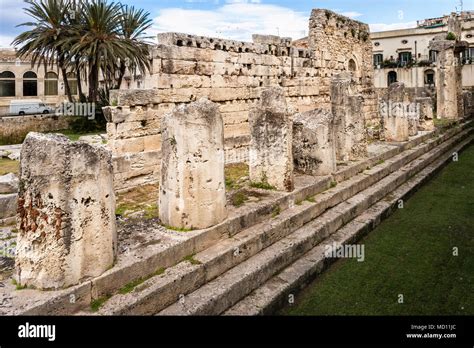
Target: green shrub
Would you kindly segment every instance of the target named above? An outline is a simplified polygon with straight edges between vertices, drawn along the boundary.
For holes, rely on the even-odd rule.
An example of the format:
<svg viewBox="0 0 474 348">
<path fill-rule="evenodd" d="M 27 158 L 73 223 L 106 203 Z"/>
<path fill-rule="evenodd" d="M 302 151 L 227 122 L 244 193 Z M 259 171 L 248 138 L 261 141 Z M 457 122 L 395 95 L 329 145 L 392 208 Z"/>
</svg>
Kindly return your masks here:
<svg viewBox="0 0 474 348">
<path fill-rule="evenodd" d="M 455 40 L 457 39 L 455 34 L 453 32 L 449 32 L 446 37 L 446 40 Z"/>
</svg>

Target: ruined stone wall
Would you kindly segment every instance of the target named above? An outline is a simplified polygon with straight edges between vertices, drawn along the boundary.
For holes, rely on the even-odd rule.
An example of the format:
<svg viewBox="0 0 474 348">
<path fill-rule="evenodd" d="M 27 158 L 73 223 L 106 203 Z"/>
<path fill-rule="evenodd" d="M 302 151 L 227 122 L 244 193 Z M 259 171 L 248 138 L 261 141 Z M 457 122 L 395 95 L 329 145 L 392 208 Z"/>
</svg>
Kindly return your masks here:
<svg viewBox="0 0 474 348">
<path fill-rule="evenodd" d="M 153 50 L 152 73 L 143 80 L 146 89 L 113 91 L 111 98 L 115 117 L 110 119 L 108 127 L 109 143 L 114 153 L 116 169 L 116 189 L 122 189 L 160 178 L 155 166 L 159 164 L 160 144 L 159 123 L 163 116 L 181 103 L 189 103 L 204 97 L 217 104 L 224 121 L 225 153 L 226 163 L 248 162 L 249 129 L 249 111 L 256 106 L 264 88 L 278 86 L 283 88 L 288 105 L 301 112 L 317 109 L 331 110 L 330 78 L 339 72 L 353 70 L 358 86 L 357 92 L 363 96 L 363 114 L 369 120 L 376 119 L 377 105 L 373 86 L 372 55 L 368 26 L 331 12 L 329 21 L 324 10 L 314 10 L 311 21 L 309 48 L 292 46 L 291 39 L 272 36 L 254 35 L 252 43 L 174 33 L 158 34 L 159 44 Z M 327 31 L 321 30 L 317 24 L 328 27 Z"/>
<path fill-rule="evenodd" d="M 75 117 L 51 115 L 28 115 L 26 116 L 22 116 L 0 117 L 0 144 L 17 144 L 21 143 L 28 133 L 32 131 L 39 132 L 47 132 L 68 129 L 71 122 Z"/>
<path fill-rule="evenodd" d="M 361 94 L 363 98 L 362 112 L 368 125 L 378 122 L 378 108 L 374 85 L 373 55 L 372 44 L 369 37 L 370 31 L 367 24 L 353 20 L 328 10 L 320 9 L 314 9 L 311 15 L 309 27 L 309 45 L 312 50 L 314 65 L 320 69 L 321 75 L 321 90 L 325 91 L 330 85 L 330 78 L 344 71 L 351 71 L 356 82 L 356 92 Z"/>
</svg>

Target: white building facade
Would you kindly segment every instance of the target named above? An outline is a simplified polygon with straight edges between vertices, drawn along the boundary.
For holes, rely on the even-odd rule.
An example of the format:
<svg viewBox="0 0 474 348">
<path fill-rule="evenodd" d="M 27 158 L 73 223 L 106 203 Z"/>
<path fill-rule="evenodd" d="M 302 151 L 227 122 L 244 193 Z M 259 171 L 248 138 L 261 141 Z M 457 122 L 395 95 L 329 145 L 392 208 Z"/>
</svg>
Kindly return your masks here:
<svg viewBox="0 0 474 348">
<path fill-rule="evenodd" d="M 417 28 L 372 33 L 371 38 L 373 45 L 375 76 L 375 87 L 380 88 L 385 88 L 393 82 L 403 82 L 408 87 L 433 87 L 436 80 L 436 51 L 429 51 L 429 43 L 438 35 L 448 36 L 448 21 L 450 16 L 418 21 Z M 463 87 L 474 87 L 474 11 L 467 11 L 459 14 L 451 14 L 460 20 L 461 26 L 461 40 L 468 42 L 469 48 L 462 55 L 460 64 L 463 64 Z"/>
</svg>

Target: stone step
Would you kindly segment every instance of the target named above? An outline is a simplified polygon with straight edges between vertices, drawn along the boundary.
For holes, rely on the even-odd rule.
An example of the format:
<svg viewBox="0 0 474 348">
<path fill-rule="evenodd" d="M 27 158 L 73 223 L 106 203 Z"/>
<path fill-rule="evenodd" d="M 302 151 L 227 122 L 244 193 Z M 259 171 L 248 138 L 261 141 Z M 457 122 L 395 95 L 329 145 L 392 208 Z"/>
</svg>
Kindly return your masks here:
<svg viewBox="0 0 474 348">
<path fill-rule="evenodd" d="M 330 209 L 320 216 L 289 235 L 283 238 L 191 293 L 185 296 L 164 310 L 157 314 L 162 315 L 216 315 L 221 314 L 268 280 L 346 224 L 361 214 L 370 207 L 431 163 L 440 156 L 469 135 L 470 129 L 456 136 L 434 149 L 418 158 L 397 171 L 387 176 L 360 193 Z"/>
<path fill-rule="evenodd" d="M 165 273 L 145 281 L 128 294 L 117 294 L 107 301 L 98 313 L 103 315 L 132 314 L 138 315 L 154 313 L 176 301 L 179 295 L 186 295 L 228 270 L 293 232 L 318 216 L 326 210 L 340 203 L 372 185 L 376 182 L 434 147 L 449 135 L 444 135 L 417 146 L 403 153 L 317 196 L 313 204 L 296 205 L 282 212 L 270 222 L 262 222 L 231 237 L 220 241 L 207 249 L 195 255 L 191 261 L 180 262 L 177 266 L 168 268 Z"/>
<path fill-rule="evenodd" d="M 293 296 L 316 278 L 337 259 L 325 257 L 325 250 L 334 243 L 341 245 L 355 243 L 365 235 L 374 229 L 397 208 L 399 200 L 405 200 L 427 181 L 452 159 L 452 155 L 449 151 L 412 178 L 391 193 L 386 199 L 379 201 L 358 217 L 343 227 L 323 242 L 317 245 L 302 257 L 265 283 L 226 311 L 223 315 L 270 315 L 289 303 L 290 295 Z M 453 151 L 459 152 L 474 142 L 472 136 L 455 147 Z"/>
<path fill-rule="evenodd" d="M 206 230 L 189 232 L 182 236 L 183 240 L 177 240 L 170 243 L 143 250 L 141 252 L 128 254 L 126 258 L 119 258 L 116 265 L 101 276 L 82 283 L 77 286 L 57 292 L 49 292 L 47 296 L 41 295 L 37 301 L 30 301 L 30 305 L 21 308 L 17 313 L 23 315 L 37 315 L 41 314 L 60 315 L 75 313 L 82 308 L 89 308 L 91 301 L 108 297 L 126 285 L 139 279 L 147 279 L 159 269 L 170 268 L 178 264 L 185 256 L 201 252 L 214 245 L 224 238 L 231 237 L 244 230 L 269 219 L 274 208 L 278 206 L 282 212 L 308 197 L 313 196 L 328 189 L 334 181 L 341 183 L 338 188 L 344 187 L 343 181 L 363 171 L 369 167 L 381 168 L 380 163 L 416 146 L 436 140 L 431 146 L 435 146 L 441 141 L 450 137 L 471 126 L 471 120 L 463 123 L 459 123 L 441 136 L 439 131 L 427 133 L 414 137 L 407 142 L 387 145 L 381 152 L 374 153 L 368 158 L 339 168 L 337 172 L 331 176 L 317 177 L 300 177 L 294 192 L 287 193 L 272 192 L 273 198 L 259 204 L 250 204 L 242 208 L 221 224 Z M 71 302 L 72 297 L 75 301 Z"/>
</svg>

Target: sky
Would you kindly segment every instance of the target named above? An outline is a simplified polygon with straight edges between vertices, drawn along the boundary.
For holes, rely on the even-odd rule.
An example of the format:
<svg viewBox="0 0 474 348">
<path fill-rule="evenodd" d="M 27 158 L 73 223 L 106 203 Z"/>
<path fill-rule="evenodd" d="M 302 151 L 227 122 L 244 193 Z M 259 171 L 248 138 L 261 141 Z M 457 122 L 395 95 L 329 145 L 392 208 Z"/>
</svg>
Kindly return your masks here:
<svg viewBox="0 0 474 348">
<path fill-rule="evenodd" d="M 474 0 L 285 0 L 120 0 L 123 3 L 146 9 L 153 20 L 153 26 L 147 34 L 154 36 L 160 32 L 176 32 L 246 41 L 250 41 L 253 33 L 284 36 L 296 39 L 307 36 L 309 16 L 312 8 L 325 8 L 369 24 L 372 32 L 415 27 L 417 20 L 442 16 L 459 9 L 462 1 L 464 10 L 474 10 Z M 8 47 L 15 36 L 23 30 L 16 26 L 29 20 L 23 12 L 24 0 L 0 0 L 0 47 Z"/>
</svg>

